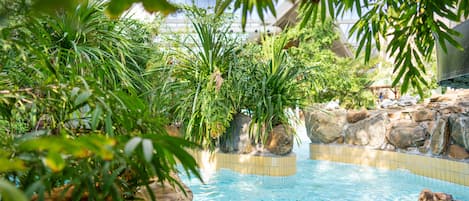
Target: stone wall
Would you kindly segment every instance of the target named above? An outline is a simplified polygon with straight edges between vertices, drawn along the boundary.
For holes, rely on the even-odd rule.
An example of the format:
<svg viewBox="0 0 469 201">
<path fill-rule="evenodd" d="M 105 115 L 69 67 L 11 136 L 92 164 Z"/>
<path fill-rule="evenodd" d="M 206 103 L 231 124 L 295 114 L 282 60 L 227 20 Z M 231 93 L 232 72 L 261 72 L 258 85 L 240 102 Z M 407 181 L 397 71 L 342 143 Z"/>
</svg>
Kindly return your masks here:
<svg viewBox="0 0 469 201">
<path fill-rule="evenodd" d="M 305 119 L 305 124 L 308 136 L 313 143 L 319 143 L 330 144 L 328 143 L 355 145 L 380 150 L 396 151 L 445 157 L 460 160 L 469 159 L 469 90 L 461 90 L 457 93 L 449 94 L 442 96 L 432 98 L 428 103 L 409 106 L 397 106 L 385 109 L 374 110 L 350 111 L 339 109 L 327 110 L 320 107 L 313 107 L 309 108 L 304 111 Z"/>
</svg>

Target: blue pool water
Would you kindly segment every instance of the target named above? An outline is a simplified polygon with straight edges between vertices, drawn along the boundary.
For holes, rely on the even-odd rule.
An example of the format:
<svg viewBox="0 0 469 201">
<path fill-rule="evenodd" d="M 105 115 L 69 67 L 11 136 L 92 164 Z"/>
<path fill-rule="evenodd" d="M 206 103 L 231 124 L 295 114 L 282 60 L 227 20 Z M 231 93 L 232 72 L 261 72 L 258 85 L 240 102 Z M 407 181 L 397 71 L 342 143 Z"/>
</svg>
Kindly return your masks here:
<svg viewBox="0 0 469 201">
<path fill-rule="evenodd" d="M 215 172 L 201 171 L 205 184 L 194 178 L 190 179 L 184 175 L 180 178 L 193 190 L 195 201 L 295 201 L 410 201 L 417 201 L 419 194 L 425 187 L 435 192 L 445 192 L 453 195 L 456 200 L 469 201 L 469 187 L 463 186 L 412 174 L 405 170 L 386 170 L 369 167 L 324 161 L 308 160 L 308 144 L 304 143 L 294 149 L 297 154 L 297 172 L 294 176 L 282 177 L 276 177 L 241 174 L 225 169 Z"/>
</svg>

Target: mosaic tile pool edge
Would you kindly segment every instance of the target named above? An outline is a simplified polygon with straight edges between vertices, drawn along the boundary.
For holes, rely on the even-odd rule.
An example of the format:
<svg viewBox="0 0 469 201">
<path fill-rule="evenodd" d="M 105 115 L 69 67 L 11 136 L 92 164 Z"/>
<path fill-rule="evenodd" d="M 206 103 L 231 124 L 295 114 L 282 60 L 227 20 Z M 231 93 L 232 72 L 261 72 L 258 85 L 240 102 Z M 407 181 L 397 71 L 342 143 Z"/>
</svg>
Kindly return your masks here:
<svg viewBox="0 0 469 201">
<path fill-rule="evenodd" d="M 212 153 L 205 151 L 191 151 L 191 153 L 194 157 L 199 165 L 200 168 L 205 169 L 212 169 L 217 170 L 223 168 L 230 169 L 237 172 L 244 174 L 251 174 L 273 176 L 288 176 L 292 175 L 296 173 L 296 155 L 292 154 L 285 156 L 262 156 L 242 154 Z"/>
<path fill-rule="evenodd" d="M 387 151 L 367 149 L 365 148 L 340 145 L 310 144 L 310 158 L 314 160 L 323 160 L 370 166 L 387 169 L 405 169 L 415 174 L 442 180 L 466 186 L 469 186 L 469 163 L 455 161 L 418 155 Z"/>
</svg>

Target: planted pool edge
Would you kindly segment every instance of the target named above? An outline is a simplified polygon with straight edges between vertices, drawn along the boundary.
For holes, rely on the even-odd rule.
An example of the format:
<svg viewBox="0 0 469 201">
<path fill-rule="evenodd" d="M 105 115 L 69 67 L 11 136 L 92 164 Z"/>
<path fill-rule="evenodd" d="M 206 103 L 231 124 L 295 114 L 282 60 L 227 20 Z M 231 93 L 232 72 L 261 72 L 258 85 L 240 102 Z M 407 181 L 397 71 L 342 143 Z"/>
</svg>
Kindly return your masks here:
<svg viewBox="0 0 469 201">
<path fill-rule="evenodd" d="M 217 152 L 215 153 L 211 153 L 208 151 L 196 151 L 192 150 L 191 153 L 194 158 L 195 158 L 201 169 L 218 170 L 223 168 L 228 169 L 244 174 L 251 174 L 271 176 L 290 176 L 296 174 L 296 156 L 293 152 L 285 156 L 266 156 L 246 154 L 237 154 L 221 153 Z"/>
<path fill-rule="evenodd" d="M 310 159 L 317 160 L 322 160 L 346 163 L 369 166 L 387 169 L 404 169 L 408 170 L 414 174 L 442 180 L 461 185 L 469 186 L 469 163 L 461 162 L 450 160 L 419 155 L 410 154 L 388 151 L 376 150 L 359 147 L 355 147 L 340 145 L 310 144 Z"/>
</svg>

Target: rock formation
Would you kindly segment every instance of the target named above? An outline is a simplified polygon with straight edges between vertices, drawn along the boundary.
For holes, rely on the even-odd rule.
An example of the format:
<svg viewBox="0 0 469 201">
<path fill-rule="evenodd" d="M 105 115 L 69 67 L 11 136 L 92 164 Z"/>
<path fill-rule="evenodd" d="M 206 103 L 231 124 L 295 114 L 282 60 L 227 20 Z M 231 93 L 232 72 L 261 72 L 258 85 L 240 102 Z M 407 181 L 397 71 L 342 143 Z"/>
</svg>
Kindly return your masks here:
<svg viewBox="0 0 469 201">
<path fill-rule="evenodd" d="M 339 138 L 342 134 L 343 127 L 346 123 L 346 114 L 344 110 L 340 110 L 328 111 L 320 109 L 310 108 L 305 111 L 305 123 L 307 134 L 311 141 L 317 143 L 329 143 L 333 142 Z"/>
<path fill-rule="evenodd" d="M 347 112 L 346 118 L 348 123 L 355 123 L 366 118 L 370 116 L 369 112 L 365 110 L 360 110 L 362 111 L 351 111 Z"/>
<path fill-rule="evenodd" d="M 454 144 L 449 146 L 448 155 L 450 157 L 456 159 L 467 159 L 469 158 L 469 154 L 463 147 Z"/>
<path fill-rule="evenodd" d="M 452 195 L 444 193 L 438 192 L 433 192 L 428 189 L 425 189 L 421 191 L 418 201 L 452 201 L 454 200 L 452 196 Z"/>
<path fill-rule="evenodd" d="M 238 153 L 243 154 L 247 153 L 251 153 L 255 149 L 254 143 L 249 134 L 249 125 L 252 119 L 248 116 L 240 113 L 235 115 L 231 123 L 229 128 L 227 129 L 227 133 L 221 137 L 220 142 L 220 150 L 223 152 Z"/>
<path fill-rule="evenodd" d="M 368 146 L 373 148 L 377 148 L 382 146 L 385 142 L 386 126 L 388 124 L 388 120 L 387 115 L 383 113 L 380 113 L 352 124 L 348 124 L 344 131 L 345 143 L 355 145 Z"/>
<path fill-rule="evenodd" d="M 266 149 L 270 151 L 272 153 L 278 155 L 285 155 L 291 153 L 291 152 L 293 148 L 294 138 L 293 133 L 293 129 L 288 127 L 289 126 L 281 125 L 276 125 L 269 134 L 268 138 L 266 142 Z"/>
<path fill-rule="evenodd" d="M 469 150 L 469 116 L 466 114 L 454 114 L 450 115 L 449 120 L 451 127 L 451 136 L 454 142 L 468 150 Z"/>
<path fill-rule="evenodd" d="M 468 158 L 469 152 L 469 90 L 462 90 L 457 93 L 450 94 L 432 98 L 429 103 L 401 107 L 396 106 L 391 109 L 381 109 L 373 111 L 352 111 L 346 112 L 342 109 L 325 110 L 317 107 L 309 108 L 305 113 L 305 124 L 307 129 L 307 133 L 312 143 L 342 143 L 352 145 L 365 146 L 376 149 L 391 150 L 399 149 L 400 151 L 417 150 L 421 153 L 425 154 L 429 153 L 434 155 L 447 157 L 459 160 Z"/>
<path fill-rule="evenodd" d="M 413 121 L 418 122 L 426 121 L 430 121 L 434 119 L 436 115 L 436 112 L 434 110 L 424 109 L 420 109 L 411 113 Z"/>
<path fill-rule="evenodd" d="M 431 148 L 432 154 L 436 155 L 440 155 L 444 153 L 448 147 L 450 138 L 448 118 L 443 117 L 436 119 L 436 126 L 432 133 L 430 148 Z"/>
<path fill-rule="evenodd" d="M 421 126 L 415 122 L 409 121 L 401 121 L 403 120 L 395 122 L 386 136 L 389 142 L 395 146 L 399 148 L 404 149 L 410 147 L 418 147 L 423 145 L 426 138 L 425 133 L 425 129 Z"/>
</svg>

